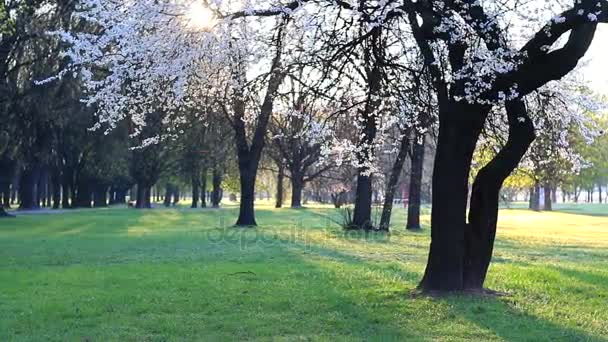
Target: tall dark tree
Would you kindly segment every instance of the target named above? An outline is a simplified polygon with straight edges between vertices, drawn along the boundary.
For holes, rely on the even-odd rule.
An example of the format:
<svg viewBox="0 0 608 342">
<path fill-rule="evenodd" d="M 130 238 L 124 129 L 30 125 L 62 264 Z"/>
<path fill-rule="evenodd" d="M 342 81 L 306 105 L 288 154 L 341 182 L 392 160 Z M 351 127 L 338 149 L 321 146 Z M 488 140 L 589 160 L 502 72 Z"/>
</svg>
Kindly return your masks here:
<svg viewBox="0 0 608 342">
<path fill-rule="evenodd" d="M 424 164 L 425 146 L 425 141 L 426 139 L 423 134 L 423 138 L 418 143 L 414 144 L 411 159 L 411 170 L 409 188 L 409 194 L 406 229 L 409 230 L 417 230 L 421 229 L 420 222 L 421 195 L 422 191 L 422 181 Z"/>
<path fill-rule="evenodd" d="M 285 72 L 283 62 L 284 42 L 287 19 L 278 24 L 273 40 L 274 56 L 272 60 L 268 79 L 264 84 L 265 92 L 261 105 L 255 109 L 258 113 L 251 140 L 248 139 L 248 128 L 245 122 L 247 111 L 247 106 L 244 89 L 236 87 L 231 97 L 232 108 L 230 112 L 225 106 L 223 109 L 233 128 L 236 145 L 240 183 L 240 205 L 239 214 L 236 224 L 238 226 L 256 226 L 254 206 L 255 198 L 255 185 L 260 161 L 265 144 L 266 133 L 272 113 L 276 94 L 285 77 Z M 233 66 L 233 77 L 237 85 L 243 85 L 245 76 L 241 60 L 237 59 Z"/>
</svg>

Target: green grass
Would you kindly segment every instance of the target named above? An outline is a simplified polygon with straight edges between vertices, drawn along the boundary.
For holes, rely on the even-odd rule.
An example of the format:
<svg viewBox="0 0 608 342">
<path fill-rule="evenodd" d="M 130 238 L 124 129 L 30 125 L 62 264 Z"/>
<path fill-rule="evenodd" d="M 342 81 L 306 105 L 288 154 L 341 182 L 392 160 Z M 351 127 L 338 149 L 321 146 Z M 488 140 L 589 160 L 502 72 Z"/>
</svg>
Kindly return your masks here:
<svg viewBox="0 0 608 342">
<path fill-rule="evenodd" d="M 423 233 L 405 233 L 403 210 L 396 210 L 392 235 L 341 232 L 326 216 L 338 217 L 334 210 L 319 208 L 299 210 L 259 208 L 257 229 L 232 229 L 237 210 L 165 210 L 141 211 L 122 209 L 92 210 L 56 215 L 36 215 L 0 220 L 0 341 L 143 341 L 310 340 L 343 341 L 391 340 L 404 341 L 608 341 L 608 215 L 608 206 L 581 207 L 569 213 L 537 213 L 520 210 L 502 210 L 495 257 L 486 286 L 509 294 L 502 297 L 451 296 L 438 298 L 416 295 L 413 291 L 423 271 L 429 243 L 428 227 Z"/>
</svg>

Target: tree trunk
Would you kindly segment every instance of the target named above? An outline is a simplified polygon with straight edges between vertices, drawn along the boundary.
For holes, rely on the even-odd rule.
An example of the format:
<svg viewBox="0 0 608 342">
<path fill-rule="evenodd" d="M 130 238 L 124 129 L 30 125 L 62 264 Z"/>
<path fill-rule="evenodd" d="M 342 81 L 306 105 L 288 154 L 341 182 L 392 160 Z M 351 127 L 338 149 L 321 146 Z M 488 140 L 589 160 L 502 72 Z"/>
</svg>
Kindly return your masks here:
<svg viewBox="0 0 608 342">
<path fill-rule="evenodd" d="M 302 195 L 305 182 L 304 181 L 304 175 L 298 172 L 292 172 L 291 179 L 292 192 L 291 203 L 291 208 L 302 208 Z"/>
<path fill-rule="evenodd" d="M 531 209 L 535 211 L 540 211 L 541 209 L 540 196 L 541 189 L 540 185 L 537 180 L 534 186 L 533 198 L 531 200 Z"/>
<path fill-rule="evenodd" d="M 77 191 L 75 200 L 72 207 L 79 208 L 91 208 L 92 199 L 93 195 L 93 188 L 91 182 L 87 180 L 82 179 L 78 181 L 77 187 Z"/>
<path fill-rule="evenodd" d="M 599 198 L 599 203 L 601 204 L 603 203 L 603 199 L 602 188 L 601 184 L 598 184 Z"/>
<path fill-rule="evenodd" d="M 413 152 L 411 166 L 411 174 L 409 188 L 409 194 L 408 209 L 406 229 L 409 230 L 421 230 L 420 219 L 421 197 L 423 170 L 424 166 L 425 140 L 424 138 L 420 144 L 415 144 L 413 148 Z"/>
<path fill-rule="evenodd" d="M 212 174 L 212 188 L 213 186 L 211 197 L 212 207 L 215 208 L 219 208 L 221 203 L 222 198 L 222 194 L 221 187 L 223 175 L 220 169 L 216 167 L 213 171 Z"/>
<path fill-rule="evenodd" d="M 201 184 L 200 174 L 197 174 L 192 177 L 191 181 L 192 189 L 192 201 L 191 208 L 198 208 L 199 197 L 201 192 Z"/>
<path fill-rule="evenodd" d="M 478 106 L 452 102 L 444 108 L 450 107 L 453 112 L 441 114 L 439 134 L 434 167 L 433 180 L 431 245 L 425 273 L 419 287 L 426 291 L 446 291 L 463 290 L 464 284 L 465 230 L 470 167 L 475 147 L 489 109 Z"/>
<path fill-rule="evenodd" d="M 283 165 L 278 165 L 277 182 L 277 186 L 276 201 L 275 208 L 282 208 L 283 204 L 284 192 L 284 184 L 285 170 Z"/>
<path fill-rule="evenodd" d="M 179 203 L 181 199 L 181 191 L 179 186 L 174 186 L 173 197 L 173 206 L 177 206 Z"/>
<path fill-rule="evenodd" d="M 201 208 L 206 208 L 207 206 L 207 168 L 203 167 L 202 171 L 201 186 L 201 199 L 200 197 L 201 203 Z"/>
<path fill-rule="evenodd" d="M 353 219 L 351 226 L 346 228 L 353 229 L 358 229 L 369 230 L 373 229 L 373 224 L 371 220 L 372 196 L 372 176 L 365 176 L 364 174 L 360 173 L 357 179 L 357 186 Z"/>
<path fill-rule="evenodd" d="M 387 186 L 379 228 L 381 230 L 387 231 L 389 230 L 393 206 L 395 192 L 400 179 L 401 174 L 403 170 L 403 166 L 407 156 L 409 148 L 409 132 L 405 132 L 402 138 L 399 151 L 392 168 Z"/>
<path fill-rule="evenodd" d="M 61 175 L 59 168 L 55 168 L 52 173 L 51 177 L 52 189 L 52 201 L 53 203 L 52 208 L 55 209 L 59 209 L 61 206 L 61 186 L 62 188 Z"/>
<path fill-rule="evenodd" d="M 151 209 L 151 186 L 146 184 L 141 184 L 141 183 L 137 185 L 137 193 L 136 208 L 139 209 Z"/>
<path fill-rule="evenodd" d="M 19 210 L 26 210 L 39 209 L 40 207 L 38 200 L 38 183 L 40 172 L 37 168 L 29 168 L 29 167 L 23 170 L 21 177 L 19 189 L 20 205 Z"/>
<path fill-rule="evenodd" d="M 240 201 L 239 216 L 236 225 L 239 226 L 256 226 L 257 224 L 255 218 L 254 206 L 255 196 L 255 186 L 256 172 L 251 170 L 250 168 L 243 168 L 241 165 L 240 170 Z"/>
<path fill-rule="evenodd" d="M 547 211 L 552 211 L 552 187 L 549 185 L 545 185 L 544 188 L 544 210 Z"/>
<path fill-rule="evenodd" d="M 66 209 L 71 207 L 70 198 L 72 193 L 74 193 L 73 186 L 74 171 L 71 167 L 65 166 L 63 171 L 62 184 L 62 209 Z"/>
<path fill-rule="evenodd" d="M 3 184 L 2 197 L 0 200 L 1 201 L 1 205 L 5 208 L 10 209 L 11 203 L 10 205 L 11 190 L 10 181 L 9 183 Z"/>
<path fill-rule="evenodd" d="M 505 180 L 516 168 L 535 138 L 534 128 L 532 122 L 527 114 L 526 108 L 523 102 L 511 102 L 506 104 L 509 121 L 509 137 L 506 144 L 493 160 L 480 171 L 475 180 L 472 191 L 469 219 L 465 235 L 465 254 L 463 283 L 465 289 L 482 289 L 492 256 L 498 217 L 499 192 Z M 551 198 L 550 191 L 547 197 Z"/>
<path fill-rule="evenodd" d="M 173 186 L 169 183 L 167 183 L 165 187 L 164 206 L 166 207 L 170 207 L 171 205 L 171 200 L 173 193 Z"/>
</svg>

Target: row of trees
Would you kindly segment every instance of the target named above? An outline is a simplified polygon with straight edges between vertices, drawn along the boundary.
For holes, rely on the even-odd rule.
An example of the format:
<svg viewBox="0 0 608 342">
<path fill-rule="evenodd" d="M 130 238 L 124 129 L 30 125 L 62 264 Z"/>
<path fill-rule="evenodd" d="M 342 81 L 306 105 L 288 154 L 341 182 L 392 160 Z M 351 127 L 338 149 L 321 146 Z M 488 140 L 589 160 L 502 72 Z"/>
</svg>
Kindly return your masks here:
<svg viewBox="0 0 608 342">
<path fill-rule="evenodd" d="M 99 128 L 95 108 L 80 100 L 85 96 L 82 79 L 71 73 L 63 73 L 69 62 L 64 56 L 65 43 L 57 35 L 48 35 L 48 31 L 86 32 L 97 30 L 94 26 L 73 18 L 75 7 L 73 1 L 59 2 L 54 7 L 43 1 L 32 1 L 25 4 L 11 3 L 3 7 L 3 15 L 14 15 L 1 37 L 7 48 L 2 60 L 7 69 L 2 78 L 5 89 L 2 114 L 3 118 L 0 189 L 3 209 L 16 205 L 21 209 L 103 207 L 110 204 L 125 203 L 129 193 L 137 208 L 150 208 L 152 204 L 152 187 L 163 187 L 164 196 L 156 197 L 168 206 L 181 196 L 179 189 L 191 191 L 192 207 L 206 206 L 208 196 L 212 206 L 218 207 L 223 194 L 222 187 L 230 187 L 233 178 L 245 184 L 232 190 L 247 198 L 241 202 L 251 204 L 245 209 L 252 212 L 253 191 L 247 163 L 260 163 L 263 171 L 276 173 L 277 207 L 282 207 L 286 190 L 283 185 L 286 179 L 290 182 L 292 209 L 301 207 L 305 187 L 310 198 L 340 207 L 359 198 L 354 182 L 358 174 L 347 161 L 338 165 L 329 160 L 334 154 L 323 151 L 329 143 L 356 142 L 359 128 L 342 109 L 330 102 L 339 96 L 345 101 L 352 101 L 347 93 L 331 95 L 323 79 L 316 79 L 319 71 L 299 66 L 285 76 L 266 124 L 259 131 L 266 146 L 262 155 L 256 156 L 260 140 L 248 141 L 251 129 L 225 107 L 209 105 L 217 99 L 210 96 L 184 99 L 184 106 L 176 113 L 157 111 L 149 114 L 139 123 L 136 118 Z M 427 131 L 414 132 L 410 124 L 387 129 L 384 150 L 398 151 L 396 160 L 389 155 L 378 162 L 381 173 L 376 178 L 377 190 L 367 189 L 367 196 L 385 197 L 383 216 L 379 226 L 388 231 L 395 192 L 404 189 L 401 177 L 406 159 L 413 158 L 412 185 L 409 190 L 412 199 L 410 228 L 419 229 L 419 212 L 422 187 L 423 143 L 429 136 Z M 57 79 L 45 82 L 45 76 L 61 74 Z M 251 84 L 256 91 L 261 85 Z M 41 68 L 41 59 L 48 62 Z M 245 212 L 242 221 L 249 215 Z"/>
<path fill-rule="evenodd" d="M 86 109 L 94 111 L 97 130 L 118 129 L 125 124 L 129 139 L 137 140 L 132 166 L 146 164 L 158 168 L 170 143 L 186 136 L 190 126 L 202 127 L 224 121 L 231 132 L 240 185 L 240 210 L 237 226 L 255 226 L 254 204 L 256 180 L 268 146 L 276 143 L 275 165 L 289 172 L 297 191 L 303 183 L 312 182 L 329 166 L 351 165 L 356 181 L 353 218 L 348 227 L 358 229 L 386 229 L 390 210 L 377 228 L 370 219 L 374 188 L 386 152 L 395 154 L 393 170 L 399 171 L 413 140 L 420 144 L 438 123 L 432 187 L 432 239 L 427 267 L 420 285 L 424 290 L 481 290 L 492 255 L 501 186 L 526 155 L 539 130 L 544 133 L 553 110 L 543 99 L 536 104 L 533 97 L 564 92 L 553 85 L 573 71 L 591 44 L 598 24 L 608 21 L 608 2 L 600 0 L 583 0 L 568 4 L 560 2 L 433 0 L 342 1 L 306 0 L 235 4 L 230 1 L 214 1 L 201 6 L 192 1 L 148 1 L 126 2 L 82 0 L 71 18 L 54 36 L 59 45 L 66 44 L 69 66 L 57 66 L 57 76 L 46 81 L 47 88 L 59 85 L 75 71 L 86 96 Z M 498 134 L 485 164 L 477 168 L 469 191 L 473 157 L 482 134 L 490 121 L 501 122 L 502 134 Z M 137 173 L 138 206 L 149 206 L 149 189 L 158 179 L 159 172 Z M 568 112 L 572 125 L 584 126 L 579 114 L 585 111 L 570 105 Z M 394 190 L 400 172 L 391 172 L 386 185 L 387 199 Z M 273 136 L 268 137 L 276 113 L 287 117 L 278 123 Z M 48 13 L 63 13 L 54 7 Z M 201 146 L 188 139 L 186 144 Z M 583 128 L 584 139 L 591 138 Z"/>
</svg>

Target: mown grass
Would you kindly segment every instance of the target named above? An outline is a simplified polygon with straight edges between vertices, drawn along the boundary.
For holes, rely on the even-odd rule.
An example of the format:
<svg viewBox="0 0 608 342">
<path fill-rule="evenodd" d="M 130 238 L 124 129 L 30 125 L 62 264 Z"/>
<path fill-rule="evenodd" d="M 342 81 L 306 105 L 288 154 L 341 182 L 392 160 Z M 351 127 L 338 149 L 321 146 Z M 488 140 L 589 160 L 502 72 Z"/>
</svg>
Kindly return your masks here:
<svg viewBox="0 0 608 342">
<path fill-rule="evenodd" d="M 420 233 L 405 232 L 403 210 L 396 210 L 392 234 L 343 233 L 328 217 L 339 217 L 333 209 L 317 208 L 300 210 L 260 208 L 257 215 L 260 226 L 255 229 L 232 229 L 237 210 L 181 210 L 163 209 L 144 211 L 121 209 L 94 210 L 55 215 L 36 215 L 0 220 L 0 341 L 151 341 L 310 340 L 343 341 L 383 340 L 412 341 L 608 341 L 608 215 L 608 205 L 566 212 L 538 213 L 521 210 L 502 210 L 495 257 L 486 286 L 508 294 L 499 298 L 462 295 L 433 298 L 412 292 L 423 272 L 429 241 L 428 228 Z"/>
</svg>

